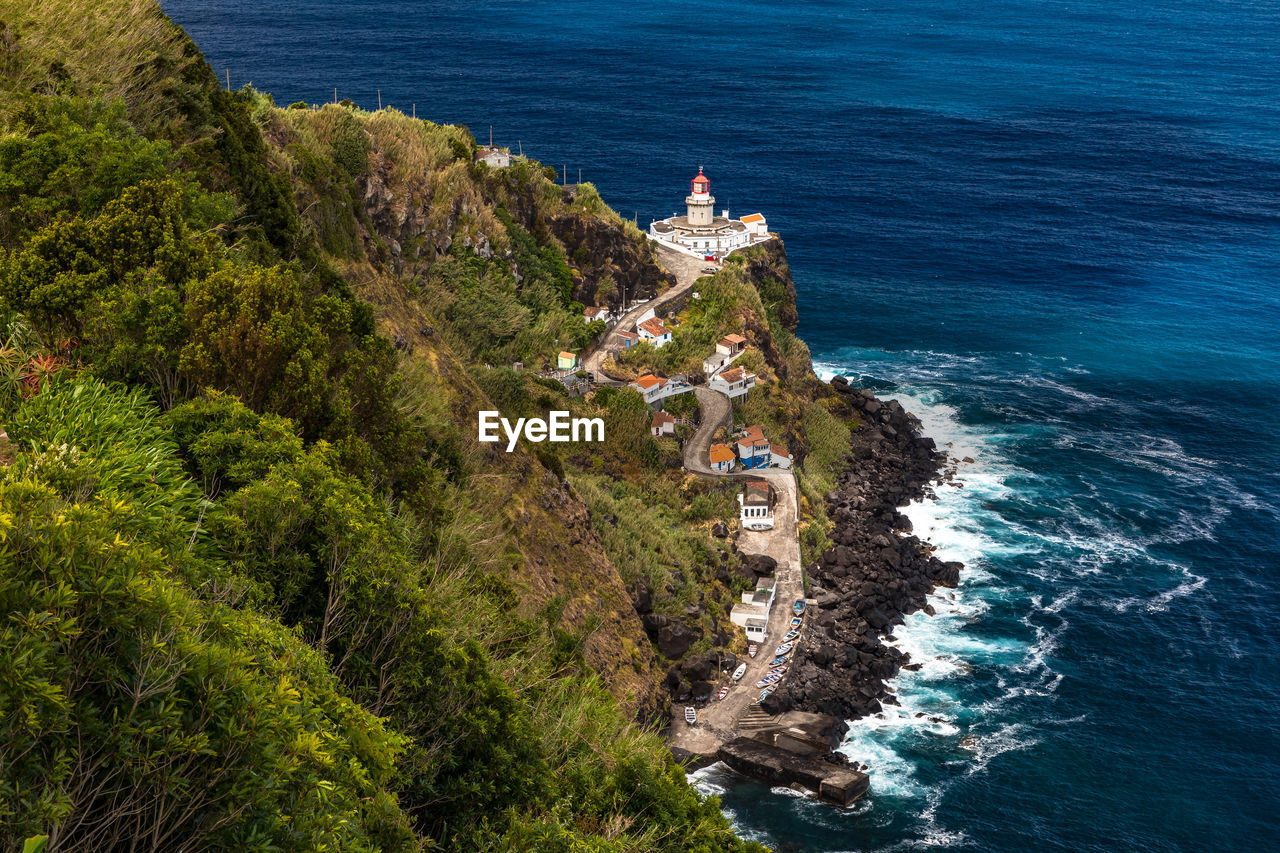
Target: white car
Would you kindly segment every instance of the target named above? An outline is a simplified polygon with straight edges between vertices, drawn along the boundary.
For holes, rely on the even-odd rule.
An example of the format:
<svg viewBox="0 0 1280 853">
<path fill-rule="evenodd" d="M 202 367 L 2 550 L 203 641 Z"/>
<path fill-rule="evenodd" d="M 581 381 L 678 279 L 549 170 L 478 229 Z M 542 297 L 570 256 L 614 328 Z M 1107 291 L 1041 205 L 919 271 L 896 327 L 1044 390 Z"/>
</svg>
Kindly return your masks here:
<svg viewBox="0 0 1280 853">
<path fill-rule="evenodd" d="M 732 675 L 732 679 L 735 681 L 739 681 L 744 675 L 747 669 L 747 664 L 741 663 L 737 668 Z"/>
</svg>

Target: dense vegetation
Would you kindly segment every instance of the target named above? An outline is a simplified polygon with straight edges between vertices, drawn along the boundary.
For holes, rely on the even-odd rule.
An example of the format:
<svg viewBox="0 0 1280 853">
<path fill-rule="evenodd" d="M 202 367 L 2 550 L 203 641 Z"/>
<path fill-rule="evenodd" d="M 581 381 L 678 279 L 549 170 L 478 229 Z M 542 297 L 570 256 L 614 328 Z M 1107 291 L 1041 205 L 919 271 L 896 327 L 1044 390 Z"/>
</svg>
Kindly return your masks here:
<svg viewBox="0 0 1280 853">
<path fill-rule="evenodd" d="M 497 177 L 472 164 L 470 135 L 385 111 L 370 115 L 341 105 L 283 111 L 255 91 L 224 92 L 193 46 L 150 2 L 1 2 L 0 16 L 0 426 L 0 722 L 0 847 L 47 834 L 51 849 L 701 851 L 751 849 L 733 836 L 716 805 L 693 792 L 657 737 L 631 722 L 634 709 L 593 667 L 593 625 L 575 616 L 573 594 L 538 596 L 521 587 L 520 567 L 538 553 L 494 507 L 495 495 L 521 505 L 544 479 L 494 481 L 491 464 L 463 436 L 458 412 L 480 399 L 541 408 L 564 392 L 492 365 L 542 359 L 593 334 L 581 320 L 573 253 L 548 230 L 553 217 L 601 217 L 622 234 L 626 230 L 587 188 L 568 200 L 533 163 Z M 395 237 L 359 203 L 355 177 L 376 172 L 426 215 L 419 232 Z M 644 471 L 659 466 L 634 399 L 622 394 L 607 404 L 622 442 L 608 465 Z M 674 497 L 679 522 L 698 524 L 706 511 Z M 597 505 L 634 499 L 594 482 Z M 564 459 L 518 462 L 563 473 Z M 691 561 L 702 544 L 674 537 Z M 637 673 L 653 657 L 636 651 Z"/>
</svg>

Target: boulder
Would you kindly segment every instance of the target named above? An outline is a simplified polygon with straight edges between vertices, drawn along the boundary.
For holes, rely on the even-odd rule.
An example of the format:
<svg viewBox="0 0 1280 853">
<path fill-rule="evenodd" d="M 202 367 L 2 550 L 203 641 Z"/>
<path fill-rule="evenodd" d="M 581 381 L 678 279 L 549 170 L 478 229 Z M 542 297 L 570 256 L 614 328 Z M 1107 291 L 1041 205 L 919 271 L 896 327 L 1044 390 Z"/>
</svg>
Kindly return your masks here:
<svg viewBox="0 0 1280 853">
<path fill-rule="evenodd" d="M 673 622 L 658 629 L 656 643 L 659 650 L 666 658 L 673 659 L 683 657 L 697 640 L 699 636 L 698 632 L 683 623 Z"/>
</svg>

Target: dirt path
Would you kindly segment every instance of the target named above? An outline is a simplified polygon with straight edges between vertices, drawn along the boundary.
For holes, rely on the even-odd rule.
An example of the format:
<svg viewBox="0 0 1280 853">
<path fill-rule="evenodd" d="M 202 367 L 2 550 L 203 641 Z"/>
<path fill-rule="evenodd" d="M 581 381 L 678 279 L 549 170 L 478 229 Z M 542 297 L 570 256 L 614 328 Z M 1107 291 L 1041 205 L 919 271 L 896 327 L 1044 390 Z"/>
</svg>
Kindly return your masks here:
<svg viewBox="0 0 1280 853">
<path fill-rule="evenodd" d="M 629 310 L 619 320 L 591 350 L 584 355 L 582 362 L 583 369 L 593 374 L 603 383 L 604 378 L 600 372 L 604 361 L 616 350 L 621 347 L 622 341 L 617 333 L 621 330 L 634 331 L 635 321 L 645 310 L 659 308 L 690 291 L 696 280 L 704 276 L 702 269 L 715 265 L 657 244 L 657 255 L 662 265 L 676 276 L 677 284 L 652 299 Z"/>
</svg>

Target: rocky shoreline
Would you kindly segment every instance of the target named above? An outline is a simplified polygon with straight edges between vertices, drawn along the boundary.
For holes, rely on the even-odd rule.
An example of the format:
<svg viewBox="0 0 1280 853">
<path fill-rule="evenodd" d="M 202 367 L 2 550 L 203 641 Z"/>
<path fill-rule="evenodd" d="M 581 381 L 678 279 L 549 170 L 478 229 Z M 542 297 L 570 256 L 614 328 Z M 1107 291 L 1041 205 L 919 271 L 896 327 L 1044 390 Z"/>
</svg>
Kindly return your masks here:
<svg viewBox="0 0 1280 853">
<path fill-rule="evenodd" d="M 830 537 L 834 545 L 807 569 L 811 598 L 816 604 L 806 621 L 805 638 L 794 656 L 790 676 L 761 706 L 771 715 L 799 709 L 850 720 L 879 712 L 883 705 L 898 702 L 887 682 L 903 669 L 913 667 L 907 655 L 884 642 L 906 615 L 921 609 L 931 612 L 926 595 L 937 586 L 956 587 L 963 564 L 938 560 L 928 543 L 911 534 L 911 523 L 898 509 L 929 494 L 929 485 L 941 476 L 948 456 L 937 450 L 933 439 L 920 435 L 920 422 L 896 401 L 880 401 L 872 392 L 851 387 L 843 377 L 835 376 L 831 386 L 859 413 L 862 423 L 835 489 L 825 497 L 833 527 Z"/>
</svg>

